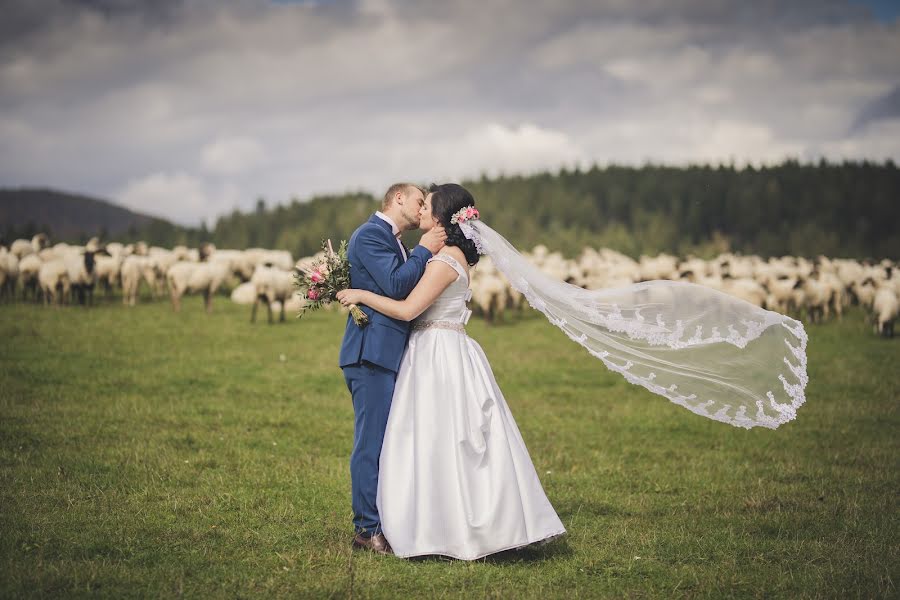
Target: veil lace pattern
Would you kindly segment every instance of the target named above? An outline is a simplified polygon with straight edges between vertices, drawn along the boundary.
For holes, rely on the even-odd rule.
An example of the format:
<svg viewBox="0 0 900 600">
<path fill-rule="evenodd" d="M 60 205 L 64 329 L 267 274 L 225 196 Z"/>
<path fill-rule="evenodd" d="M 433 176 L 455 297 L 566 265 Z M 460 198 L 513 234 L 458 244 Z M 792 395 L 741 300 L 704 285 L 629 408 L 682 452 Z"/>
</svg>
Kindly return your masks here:
<svg viewBox="0 0 900 600">
<path fill-rule="evenodd" d="M 612 289 L 588 290 L 550 278 L 523 257 L 505 238 L 478 219 L 459 223 L 465 236 L 474 242 L 480 254 L 487 255 L 512 286 L 570 338 L 632 384 L 639 385 L 701 416 L 748 429 L 759 426 L 773 429 L 793 419 L 805 399 L 805 388 L 808 382 L 806 349 L 808 338 L 802 323 L 789 317 L 760 307 L 710 288 L 678 281 L 650 281 Z"/>
</svg>

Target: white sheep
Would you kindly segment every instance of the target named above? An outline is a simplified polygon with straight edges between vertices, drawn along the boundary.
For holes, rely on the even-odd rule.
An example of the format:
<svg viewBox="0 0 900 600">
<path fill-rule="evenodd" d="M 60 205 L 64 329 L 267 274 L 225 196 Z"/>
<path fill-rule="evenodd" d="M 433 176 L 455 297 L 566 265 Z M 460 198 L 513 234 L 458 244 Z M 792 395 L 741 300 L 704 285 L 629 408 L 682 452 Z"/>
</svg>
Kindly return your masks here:
<svg viewBox="0 0 900 600">
<path fill-rule="evenodd" d="M 804 297 L 804 302 L 810 322 L 815 323 L 820 323 L 829 316 L 829 309 L 834 293 L 830 286 L 823 280 L 818 272 L 813 272 L 811 277 L 801 282 L 802 290 Z"/>
<path fill-rule="evenodd" d="M 145 257 L 134 255 L 130 255 L 125 257 L 120 268 L 120 276 L 123 293 L 123 304 L 133 306 L 136 304 L 139 293 L 140 283 L 143 276 Z"/>
<path fill-rule="evenodd" d="M 215 293 L 227 279 L 231 273 L 228 262 L 224 261 L 198 263 L 180 262 L 173 265 L 166 274 L 172 301 L 173 308 L 176 312 L 180 311 L 180 305 L 181 297 L 186 293 L 203 293 L 205 306 L 207 314 L 212 311 L 212 298 Z"/>
<path fill-rule="evenodd" d="M 767 294 L 765 288 L 754 280 L 749 278 L 733 278 L 727 277 L 723 279 L 723 284 L 721 291 L 733 296 L 744 300 L 761 308 L 765 305 Z"/>
<path fill-rule="evenodd" d="M 295 294 L 294 277 L 292 271 L 283 271 L 279 269 L 267 266 L 260 266 L 255 269 L 250 281 L 255 286 L 256 296 L 251 315 L 251 322 L 255 322 L 257 310 L 260 301 L 265 302 L 268 312 L 268 323 L 273 323 L 272 305 L 275 302 L 279 302 L 281 306 L 279 322 L 285 322 L 285 303 Z"/>
<path fill-rule="evenodd" d="M 268 250 L 261 248 L 251 248 L 243 251 L 243 255 L 247 262 L 254 266 L 269 265 L 284 271 L 290 271 L 294 266 L 294 262 L 290 253 L 282 250 Z"/>
<path fill-rule="evenodd" d="M 237 304 L 246 305 L 251 305 L 255 303 L 257 298 L 256 287 L 251 280 L 238 285 L 232 291 L 230 297 L 231 301 Z"/>
<path fill-rule="evenodd" d="M 256 267 L 255 263 L 241 251 L 237 250 L 216 250 L 209 255 L 205 262 L 214 263 L 221 263 L 226 265 L 230 274 L 238 278 L 242 282 L 249 281 Z"/>
<path fill-rule="evenodd" d="M 797 294 L 795 294 L 795 287 L 799 280 L 786 275 L 782 275 L 777 277 L 769 277 L 765 286 L 769 293 L 767 297 L 767 309 L 783 313 L 787 313 L 792 304 L 797 298 Z"/>
<path fill-rule="evenodd" d="M 68 270 L 64 261 L 60 259 L 56 259 L 51 261 L 43 263 L 40 268 L 38 276 L 39 283 L 44 297 L 44 302 L 48 305 L 55 301 L 59 305 L 68 294 L 70 289 Z"/>
<path fill-rule="evenodd" d="M 38 278 L 40 269 L 43 263 L 37 254 L 30 254 L 22 258 L 19 264 L 19 278 L 22 288 L 22 299 L 25 300 L 30 292 L 34 301 L 38 301 L 38 292 L 40 288 Z"/>
<path fill-rule="evenodd" d="M 31 241 L 24 239 L 15 239 L 10 246 L 9 252 L 14 255 L 18 259 L 20 259 L 35 252 L 32 245 Z"/>
<path fill-rule="evenodd" d="M 15 299 L 15 293 L 17 281 L 19 277 L 19 260 L 16 255 L 10 252 L 4 247 L 0 251 L 0 298 L 9 295 L 10 299 Z"/>
<path fill-rule="evenodd" d="M 72 289 L 77 293 L 79 304 L 93 304 L 93 291 L 96 284 L 95 257 L 96 252 L 86 248 L 78 252 L 69 253 L 64 259 L 68 272 L 69 283 Z"/>
<path fill-rule="evenodd" d="M 507 282 L 495 273 L 486 273 L 479 276 L 477 280 L 473 279 L 472 288 L 472 297 L 473 309 L 481 315 L 489 322 L 494 322 L 506 307 L 507 303 Z M 478 271 L 477 267 L 473 272 Z"/>
<path fill-rule="evenodd" d="M 670 279 L 676 275 L 678 271 L 678 262 L 676 257 L 666 254 L 660 254 L 655 257 L 641 256 L 639 265 L 640 273 L 640 278 L 642 281 Z"/>
<path fill-rule="evenodd" d="M 122 259 L 117 255 L 105 256 L 107 255 L 97 255 L 95 258 L 95 270 L 97 281 L 104 289 L 107 297 L 112 293 L 113 288 L 119 285 L 121 274 Z"/>
<path fill-rule="evenodd" d="M 49 247 L 50 243 L 50 240 L 47 234 L 43 233 L 38 233 L 33 236 L 31 241 L 32 247 L 35 253 L 39 253 L 43 249 Z"/>
<path fill-rule="evenodd" d="M 875 320 L 875 331 L 883 336 L 889 338 L 893 337 L 894 322 L 898 316 L 898 312 L 900 312 L 900 301 L 893 287 L 889 285 L 879 286 L 875 294 L 873 305 Z"/>
</svg>

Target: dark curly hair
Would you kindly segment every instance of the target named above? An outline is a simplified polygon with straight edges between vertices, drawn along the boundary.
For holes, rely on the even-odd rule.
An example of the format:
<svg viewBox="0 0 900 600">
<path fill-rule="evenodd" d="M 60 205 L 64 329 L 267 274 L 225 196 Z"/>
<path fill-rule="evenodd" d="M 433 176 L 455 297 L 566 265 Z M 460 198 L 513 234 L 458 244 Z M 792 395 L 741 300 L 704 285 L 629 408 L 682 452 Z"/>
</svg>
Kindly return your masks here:
<svg viewBox="0 0 900 600">
<path fill-rule="evenodd" d="M 447 235 L 446 245 L 459 247 L 464 253 L 467 263 L 471 266 L 475 266 L 480 259 L 474 242 L 465 237 L 459 225 L 450 222 L 453 215 L 462 208 L 475 205 L 475 200 L 469 191 L 457 184 L 450 183 L 438 185 L 432 184 L 428 190 L 432 195 L 432 213 L 435 219 L 445 228 Z"/>
</svg>

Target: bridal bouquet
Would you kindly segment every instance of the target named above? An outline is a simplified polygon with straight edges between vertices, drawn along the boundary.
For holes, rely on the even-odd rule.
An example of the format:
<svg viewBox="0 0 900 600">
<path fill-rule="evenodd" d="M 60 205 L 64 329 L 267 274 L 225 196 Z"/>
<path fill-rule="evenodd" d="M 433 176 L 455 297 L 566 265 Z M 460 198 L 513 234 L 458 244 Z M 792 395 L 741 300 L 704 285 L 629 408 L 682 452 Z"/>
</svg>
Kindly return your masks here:
<svg viewBox="0 0 900 600">
<path fill-rule="evenodd" d="M 308 310 L 316 310 L 335 301 L 337 292 L 350 287 L 350 265 L 347 258 L 347 242 L 342 240 L 336 253 L 330 239 L 323 242 L 322 246 L 325 253 L 324 257 L 305 267 L 299 267 L 295 275 L 295 285 L 302 293 L 306 303 L 298 315 L 298 319 Z M 354 304 L 349 307 L 351 315 L 356 325 L 362 328 L 368 324 L 368 318 L 358 306 Z"/>
</svg>

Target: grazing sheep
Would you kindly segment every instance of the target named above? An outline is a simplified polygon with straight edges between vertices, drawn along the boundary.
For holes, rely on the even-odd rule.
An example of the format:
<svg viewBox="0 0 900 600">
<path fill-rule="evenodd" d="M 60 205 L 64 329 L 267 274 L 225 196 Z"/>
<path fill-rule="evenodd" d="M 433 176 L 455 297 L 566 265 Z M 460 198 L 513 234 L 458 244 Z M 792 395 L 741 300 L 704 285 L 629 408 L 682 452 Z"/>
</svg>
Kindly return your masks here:
<svg viewBox="0 0 900 600">
<path fill-rule="evenodd" d="M 798 282 L 803 292 L 804 299 L 804 303 L 811 323 L 820 323 L 829 316 L 829 308 L 832 301 L 833 291 L 821 278 L 820 272 L 814 271 L 809 279 Z"/>
<path fill-rule="evenodd" d="M 306 305 L 305 301 L 300 294 L 295 294 L 284 302 L 273 302 L 270 306 L 272 312 L 285 311 L 295 315 L 299 313 L 302 308 Z"/>
<path fill-rule="evenodd" d="M 678 260 L 673 256 L 666 254 L 660 254 L 655 257 L 641 256 L 639 265 L 641 281 L 659 280 L 670 279 L 678 273 Z"/>
<path fill-rule="evenodd" d="M 876 291 L 873 304 L 875 319 L 875 332 L 880 334 L 884 337 L 889 338 L 893 338 L 894 323 L 900 311 L 900 301 L 892 286 L 882 285 Z"/>
<path fill-rule="evenodd" d="M 764 307 L 767 295 L 765 288 L 754 280 L 749 278 L 743 278 L 735 279 L 727 276 L 723 281 L 722 291 L 730 295 L 744 300 L 759 307 Z"/>
<path fill-rule="evenodd" d="M 43 263 L 37 254 L 29 254 L 19 261 L 19 277 L 22 287 L 22 299 L 26 300 L 30 291 L 33 301 L 38 301 L 38 292 L 40 288 L 38 278 L 40 269 Z"/>
<path fill-rule="evenodd" d="M 38 233 L 33 236 L 31 241 L 32 247 L 35 253 L 39 253 L 43 249 L 49 247 L 50 243 L 49 237 L 44 233 Z"/>
<path fill-rule="evenodd" d="M 145 257 L 134 255 L 128 255 L 123 261 L 120 270 L 120 275 L 123 294 L 123 304 L 131 306 L 135 306 L 138 296 L 140 284 L 144 268 Z"/>
<path fill-rule="evenodd" d="M 231 273 L 228 263 L 223 261 L 200 263 L 178 262 L 171 267 L 166 275 L 172 300 L 173 308 L 176 312 L 180 311 L 180 299 L 186 293 L 195 293 L 199 292 L 203 294 L 206 312 L 210 313 L 212 309 L 212 297 L 219 288 L 227 279 Z"/>
<path fill-rule="evenodd" d="M 490 323 L 495 322 L 506 305 L 506 294 L 507 284 L 499 275 L 491 273 L 480 276 L 477 282 L 473 282 L 472 289 L 472 297 L 473 309 L 480 314 Z"/>
<path fill-rule="evenodd" d="M 96 252 L 88 249 L 85 249 L 80 252 L 67 255 L 64 261 L 67 268 L 70 287 L 77 293 L 79 303 L 83 305 L 92 305 L 93 301 L 93 291 L 96 284 L 95 257 Z"/>
<path fill-rule="evenodd" d="M 59 260 L 64 259 L 65 253 L 62 249 L 58 250 L 55 248 L 46 248 L 37 253 L 42 262 L 48 262 L 54 260 Z"/>
<path fill-rule="evenodd" d="M 767 299 L 767 309 L 779 312 L 786 313 L 791 305 L 797 298 L 797 294 L 795 294 L 795 288 L 800 280 L 788 277 L 787 274 L 775 277 L 769 277 L 766 287 L 769 293 Z"/>
<path fill-rule="evenodd" d="M 255 303 L 257 298 L 256 287 L 251 280 L 250 281 L 237 285 L 232 291 L 230 297 L 231 301 L 237 304 L 246 305 L 251 305 Z"/>
<path fill-rule="evenodd" d="M 251 322 L 255 323 L 258 305 L 260 301 L 265 302 L 268 312 L 268 323 L 273 323 L 272 304 L 279 301 L 281 308 L 279 322 L 285 322 L 285 304 L 295 294 L 294 277 L 292 271 L 284 271 L 265 265 L 256 268 L 251 278 L 250 282 L 255 286 L 256 296 L 251 315 Z"/>
<path fill-rule="evenodd" d="M 15 239 L 10 246 L 9 252 L 14 255 L 18 259 L 20 259 L 35 252 L 31 242 L 25 239 Z"/>
<path fill-rule="evenodd" d="M 178 262 L 183 254 L 161 248 L 151 247 L 149 250 L 149 255 L 154 261 L 153 267 L 154 267 L 156 282 L 156 287 L 154 295 L 164 293 L 164 289 L 166 278 L 166 274 L 171 266 Z"/>
<path fill-rule="evenodd" d="M 191 250 L 187 246 L 181 245 L 176 245 L 171 251 L 175 256 L 177 261 L 191 261 Z M 194 262 L 198 262 L 195 259 Z"/>
<path fill-rule="evenodd" d="M 267 264 L 283 271 L 290 271 L 294 266 L 294 262 L 290 252 L 279 250 L 268 250 L 261 248 L 251 248 L 243 251 L 243 255 L 247 261 L 255 267 L 262 266 Z"/>
<path fill-rule="evenodd" d="M 878 287 L 874 279 L 869 276 L 859 282 L 853 282 L 852 291 L 858 302 L 861 307 L 868 312 L 871 313 L 873 307 L 875 295 Z"/>
<path fill-rule="evenodd" d="M 43 263 L 40 268 L 38 276 L 39 283 L 44 297 L 44 302 L 48 305 L 55 301 L 57 305 L 62 304 L 64 298 L 68 295 L 70 288 L 68 269 L 64 261 L 60 259 L 56 259 L 51 261 Z"/>
<path fill-rule="evenodd" d="M 19 260 L 16 255 L 10 252 L 4 247 L 0 252 L 0 297 L 5 297 L 8 295 L 10 299 L 15 299 L 15 294 L 16 284 L 19 277 Z"/>
<path fill-rule="evenodd" d="M 97 281 L 103 288 L 107 297 L 112 293 L 113 288 L 119 285 L 121 274 L 122 259 L 117 255 L 106 256 L 104 255 L 99 255 L 95 257 L 95 269 Z"/>
<path fill-rule="evenodd" d="M 151 291 L 152 296 L 156 298 L 158 293 L 162 293 L 159 282 L 162 277 L 158 263 L 155 257 L 143 255 L 131 255 L 126 257 L 122 264 L 121 271 L 121 277 L 123 292 L 123 303 L 132 306 L 136 304 L 139 295 L 140 283 L 142 279 L 146 282 Z"/>
<path fill-rule="evenodd" d="M 116 242 L 111 242 L 105 245 L 106 252 L 112 257 L 123 259 L 127 255 L 126 248 L 122 243 Z"/>
<path fill-rule="evenodd" d="M 226 265 L 230 273 L 242 282 L 249 281 L 253 274 L 256 266 L 242 251 L 236 250 L 216 250 L 207 257 L 206 261 L 210 263 L 218 262 Z"/>
</svg>

